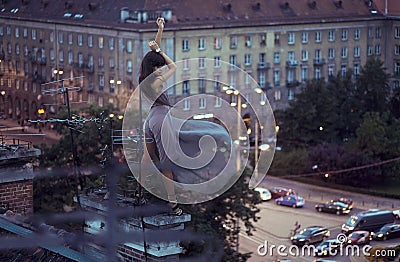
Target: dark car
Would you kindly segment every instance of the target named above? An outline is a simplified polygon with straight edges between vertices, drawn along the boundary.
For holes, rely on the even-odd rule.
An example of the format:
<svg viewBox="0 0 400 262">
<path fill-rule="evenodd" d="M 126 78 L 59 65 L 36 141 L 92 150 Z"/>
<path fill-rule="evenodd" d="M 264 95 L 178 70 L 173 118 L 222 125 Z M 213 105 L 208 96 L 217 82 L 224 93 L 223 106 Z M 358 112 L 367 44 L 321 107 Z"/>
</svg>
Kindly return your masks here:
<svg viewBox="0 0 400 262">
<path fill-rule="evenodd" d="M 330 232 L 326 227 L 320 226 L 311 226 L 305 228 L 295 235 L 291 237 L 291 240 L 292 244 L 297 245 L 306 245 L 323 241 L 326 238 L 330 236 Z"/>
<path fill-rule="evenodd" d="M 316 210 L 319 212 L 324 212 L 333 213 L 338 215 L 347 214 L 351 211 L 348 207 L 349 206 L 341 202 L 328 202 L 326 203 L 320 203 L 315 205 Z"/>
<path fill-rule="evenodd" d="M 394 223 L 392 224 L 388 224 L 383 226 L 379 231 L 374 234 L 373 238 L 377 240 L 386 240 L 392 238 L 396 238 L 400 237 L 400 224 L 396 224 Z"/>
<path fill-rule="evenodd" d="M 352 199 L 346 198 L 342 198 L 344 197 L 340 198 L 333 199 L 329 202 L 340 202 L 347 205 L 348 209 L 350 209 L 350 211 L 353 207 L 353 203 Z"/>
<path fill-rule="evenodd" d="M 318 245 L 315 249 L 315 251 L 314 255 L 319 257 L 328 256 L 333 256 L 337 254 L 338 254 L 340 247 L 341 249 L 342 244 L 338 239 L 334 238 L 335 239 L 329 239 L 325 240 Z"/>
<path fill-rule="evenodd" d="M 305 203 L 304 198 L 296 195 L 288 195 L 290 196 L 286 196 L 275 199 L 275 203 L 278 205 L 280 205 L 289 206 L 294 208 L 299 207 L 303 207 Z"/>
<path fill-rule="evenodd" d="M 295 194 L 296 194 L 296 191 L 294 189 L 288 188 L 279 187 L 275 187 L 270 190 L 271 195 L 273 200 L 274 199 L 290 195 Z"/>
</svg>

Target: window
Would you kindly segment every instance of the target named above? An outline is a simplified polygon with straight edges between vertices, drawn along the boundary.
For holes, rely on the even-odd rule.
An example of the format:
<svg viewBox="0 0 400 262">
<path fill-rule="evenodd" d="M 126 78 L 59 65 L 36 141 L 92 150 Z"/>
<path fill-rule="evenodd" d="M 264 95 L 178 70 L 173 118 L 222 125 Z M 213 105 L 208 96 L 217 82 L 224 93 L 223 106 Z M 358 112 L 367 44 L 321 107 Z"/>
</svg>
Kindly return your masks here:
<svg viewBox="0 0 400 262">
<path fill-rule="evenodd" d="M 104 66 L 104 58 L 101 56 L 99 56 L 98 61 L 98 66 L 101 68 L 105 67 Z"/>
<path fill-rule="evenodd" d="M 206 99 L 204 98 L 200 98 L 199 101 L 199 109 L 205 109 L 206 107 Z"/>
<path fill-rule="evenodd" d="M 229 64 L 230 62 L 231 66 L 235 66 L 237 64 L 236 61 L 236 55 L 230 55 L 229 60 Z"/>
<path fill-rule="evenodd" d="M 101 50 L 104 46 L 104 39 L 101 35 L 99 38 L 98 36 L 98 46 Z"/>
<path fill-rule="evenodd" d="M 234 88 L 236 85 L 236 76 L 233 74 L 232 73 L 229 77 L 229 85 Z"/>
<path fill-rule="evenodd" d="M 15 46 L 15 51 L 16 55 L 19 55 L 20 53 L 20 45 L 17 43 Z"/>
<path fill-rule="evenodd" d="M 318 63 L 322 58 L 321 57 L 321 50 L 320 49 L 316 49 L 315 52 L 315 58 Z"/>
<path fill-rule="evenodd" d="M 247 66 L 251 65 L 252 61 L 251 60 L 251 54 L 245 54 L 244 58 L 245 62 L 246 67 Z"/>
<path fill-rule="evenodd" d="M 18 38 L 19 38 L 19 29 L 17 26 L 15 29 L 15 37 Z"/>
<path fill-rule="evenodd" d="M 60 32 L 58 34 L 58 41 L 61 45 L 63 42 L 63 34 L 64 33 Z"/>
<path fill-rule="evenodd" d="M 54 61 L 55 57 L 55 53 L 54 49 L 50 49 L 49 54 L 50 52 L 50 60 L 53 61 Z"/>
<path fill-rule="evenodd" d="M 73 63 L 73 53 L 74 52 L 70 51 L 68 53 L 68 62 L 71 66 Z"/>
<path fill-rule="evenodd" d="M 348 29 L 342 29 L 342 36 L 341 37 L 342 41 L 347 41 L 348 37 Z"/>
<path fill-rule="evenodd" d="M 334 48 L 329 48 L 328 51 L 328 59 L 334 59 L 335 55 Z"/>
<path fill-rule="evenodd" d="M 307 66 L 303 66 L 301 69 L 301 81 L 304 82 L 308 80 L 308 68 Z"/>
<path fill-rule="evenodd" d="M 376 27 L 375 34 L 375 38 L 381 38 L 381 28 L 380 27 Z"/>
<path fill-rule="evenodd" d="M 222 98 L 218 97 L 216 97 L 215 100 L 215 107 L 221 107 L 222 105 Z"/>
<path fill-rule="evenodd" d="M 93 36 L 92 35 L 88 35 L 88 47 L 93 47 Z"/>
<path fill-rule="evenodd" d="M 262 46 L 266 46 L 266 41 L 267 39 L 266 34 L 261 34 L 260 37 L 260 45 Z"/>
<path fill-rule="evenodd" d="M 190 100 L 186 99 L 182 102 L 184 102 L 183 110 L 188 111 L 186 110 L 190 110 Z"/>
<path fill-rule="evenodd" d="M 105 79 L 104 75 L 99 75 L 99 91 L 103 91 L 104 89 L 105 83 Z"/>
<path fill-rule="evenodd" d="M 77 40 L 78 46 L 82 46 L 83 44 L 83 36 L 80 34 L 78 34 Z"/>
<path fill-rule="evenodd" d="M 182 42 L 182 51 L 189 51 L 189 40 L 187 39 L 183 39 Z"/>
<path fill-rule="evenodd" d="M 355 46 L 354 49 L 354 57 L 360 57 L 360 47 L 359 46 Z"/>
<path fill-rule="evenodd" d="M 301 61 L 307 61 L 308 59 L 308 51 L 306 50 L 301 50 Z"/>
<path fill-rule="evenodd" d="M 343 58 L 347 58 L 347 47 L 342 47 L 341 52 L 341 57 Z"/>
<path fill-rule="evenodd" d="M 68 35 L 68 43 L 69 45 L 73 45 L 73 34 L 71 33 L 69 34 Z"/>
<path fill-rule="evenodd" d="M 205 58 L 204 57 L 200 57 L 198 61 L 199 63 L 199 67 L 200 69 L 204 69 L 205 67 Z"/>
<path fill-rule="evenodd" d="M 29 52 L 28 47 L 27 45 L 24 45 L 24 56 L 28 56 Z"/>
<path fill-rule="evenodd" d="M 274 63 L 278 64 L 279 62 L 280 64 L 280 53 L 278 52 L 274 52 Z"/>
<path fill-rule="evenodd" d="M 130 74 L 133 72 L 133 65 L 132 60 L 127 60 L 127 73 Z"/>
<path fill-rule="evenodd" d="M 263 67 L 264 65 L 265 67 L 265 61 L 266 63 L 265 59 L 266 55 L 265 53 L 260 53 L 259 56 L 259 65 Z"/>
<path fill-rule="evenodd" d="M 400 62 L 396 62 L 394 66 L 394 73 L 397 77 L 398 76 L 400 75 Z"/>
<path fill-rule="evenodd" d="M 288 61 L 294 61 L 295 59 L 295 52 L 293 51 L 288 51 Z"/>
<path fill-rule="evenodd" d="M 375 55 L 378 55 L 376 56 L 381 55 L 381 49 L 379 44 L 378 44 L 376 45 L 375 46 Z"/>
<path fill-rule="evenodd" d="M 400 27 L 395 27 L 395 38 L 400 38 Z"/>
<path fill-rule="evenodd" d="M 373 46 L 372 45 L 368 45 L 367 48 L 367 55 L 369 56 L 373 55 Z"/>
<path fill-rule="evenodd" d="M 359 76 L 360 72 L 360 67 L 358 63 L 355 63 L 353 67 L 353 72 L 355 77 L 356 75 L 356 77 Z"/>
<path fill-rule="evenodd" d="M 114 38 L 110 38 L 108 42 L 109 46 L 109 50 L 112 50 L 110 51 L 114 50 Z"/>
<path fill-rule="evenodd" d="M 109 60 L 109 66 L 110 68 L 114 68 L 115 66 L 115 61 L 114 57 L 110 57 Z"/>
<path fill-rule="evenodd" d="M 132 53 L 133 47 L 133 42 L 130 40 L 127 41 L 126 49 L 128 53 Z"/>
<path fill-rule="evenodd" d="M 230 48 L 232 49 L 237 48 L 237 36 L 231 36 L 230 39 Z"/>
<path fill-rule="evenodd" d="M 293 88 L 289 88 L 288 91 L 288 100 L 293 100 L 294 98 L 294 89 Z"/>
<path fill-rule="evenodd" d="M 206 93 L 206 83 L 204 79 L 198 79 L 198 92 L 199 94 L 203 94 Z"/>
<path fill-rule="evenodd" d="M 328 67 L 328 75 L 330 76 L 334 76 L 335 74 L 335 69 L 334 71 L 335 67 L 333 64 L 329 64 Z"/>
<path fill-rule="evenodd" d="M 54 41 L 55 36 L 54 32 L 50 32 L 49 36 L 49 40 L 52 44 Z"/>
<path fill-rule="evenodd" d="M 36 31 L 36 29 L 32 29 L 32 40 L 36 40 L 37 36 Z"/>
<path fill-rule="evenodd" d="M 275 33 L 274 36 L 274 45 L 280 45 L 280 34 L 279 33 Z"/>
<path fill-rule="evenodd" d="M 265 87 L 266 80 L 266 76 L 265 71 L 259 71 L 258 78 L 259 86 L 261 87 Z"/>
<path fill-rule="evenodd" d="M 250 74 L 251 73 L 249 73 L 245 74 L 245 76 L 244 83 L 246 87 L 249 87 L 251 83 L 252 78 Z"/>
<path fill-rule="evenodd" d="M 213 43 L 214 49 L 221 49 L 222 45 L 222 41 L 220 37 L 215 37 L 214 40 L 214 45 Z"/>
<path fill-rule="evenodd" d="M 274 99 L 277 101 L 281 100 L 281 91 L 279 90 L 275 90 L 274 93 Z"/>
<path fill-rule="evenodd" d="M 99 98 L 98 96 L 98 105 L 99 107 L 103 107 L 104 105 L 104 98 L 100 96 Z"/>
<path fill-rule="evenodd" d="M 187 80 L 185 81 L 183 81 L 182 86 L 182 94 L 185 95 L 189 95 L 190 93 L 190 88 L 189 81 Z"/>
<path fill-rule="evenodd" d="M 221 65 L 221 57 L 219 56 L 215 56 L 214 59 L 214 67 L 219 68 Z"/>
<path fill-rule="evenodd" d="M 320 42 L 322 41 L 322 35 L 321 31 L 317 31 L 315 35 L 315 42 L 319 43 Z"/>
<path fill-rule="evenodd" d="M 347 71 L 347 66 L 345 65 L 341 65 L 341 77 L 344 78 L 345 78 Z"/>
<path fill-rule="evenodd" d="M 360 29 L 358 28 L 357 27 L 354 31 L 354 38 L 355 40 L 359 40 L 360 38 Z"/>
<path fill-rule="evenodd" d="M 94 65 L 94 59 L 93 55 L 88 55 L 88 67 L 89 69 L 93 69 Z"/>
<path fill-rule="evenodd" d="M 199 38 L 198 45 L 198 49 L 201 50 L 205 50 L 206 48 L 206 39 L 204 38 Z"/>
<path fill-rule="evenodd" d="M 308 32 L 302 32 L 302 41 L 301 39 L 302 43 L 307 43 L 308 41 Z"/>
<path fill-rule="evenodd" d="M 288 70 L 287 73 L 287 83 L 291 83 L 290 84 L 294 83 L 294 70 Z"/>
<path fill-rule="evenodd" d="M 82 53 L 78 53 L 78 62 L 79 68 L 83 68 L 83 54 Z"/>
<path fill-rule="evenodd" d="M 245 47 L 251 47 L 252 45 L 252 36 L 245 36 Z"/>
<path fill-rule="evenodd" d="M 115 82 L 114 77 L 111 76 L 109 80 L 110 85 L 109 87 L 109 91 L 110 93 L 114 93 L 115 91 Z"/>
<path fill-rule="evenodd" d="M 7 36 L 11 36 L 11 27 L 9 26 L 6 27 L 6 32 Z"/>
<path fill-rule="evenodd" d="M 320 67 L 316 67 L 314 70 L 314 78 L 317 80 L 321 79 L 321 69 Z"/>
<path fill-rule="evenodd" d="M 335 41 L 335 34 L 334 30 L 330 30 L 328 33 L 328 41 L 331 42 Z"/>
<path fill-rule="evenodd" d="M 399 55 L 400 53 L 400 45 L 396 44 L 394 49 L 394 53 L 395 55 Z"/>
<path fill-rule="evenodd" d="M 220 81 L 220 80 L 219 76 L 214 76 L 213 84 L 214 86 L 214 93 L 220 92 L 221 91 L 220 88 L 221 85 L 219 81 Z"/>
<path fill-rule="evenodd" d="M 274 70 L 274 75 L 273 73 L 274 78 L 273 81 L 274 79 L 274 86 L 280 86 L 280 71 L 278 70 Z"/>
<path fill-rule="evenodd" d="M 64 60 L 64 54 L 63 50 L 60 50 L 59 53 L 59 62 L 63 62 Z"/>
<path fill-rule="evenodd" d="M 288 44 L 290 45 L 295 44 L 295 33 L 288 33 Z"/>
<path fill-rule="evenodd" d="M 368 38 L 373 38 L 373 28 L 372 27 L 368 27 Z"/>
<path fill-rule="evenodd" d="M 0 26 L 0 36 L 3 36 L 4 35 L 3 26 Z"/>
<path fill-rule="evenodd" d="M 190 63 L 188 58 L 184 58 L 183 61 L 183 70 L 189 70 Z"/>
</svg>

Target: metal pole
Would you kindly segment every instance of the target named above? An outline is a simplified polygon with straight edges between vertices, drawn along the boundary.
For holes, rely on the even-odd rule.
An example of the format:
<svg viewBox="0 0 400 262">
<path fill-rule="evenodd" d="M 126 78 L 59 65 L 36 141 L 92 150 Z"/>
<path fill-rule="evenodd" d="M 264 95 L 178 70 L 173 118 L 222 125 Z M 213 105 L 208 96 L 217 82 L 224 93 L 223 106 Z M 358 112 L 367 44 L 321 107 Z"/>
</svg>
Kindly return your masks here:
<svg viewBox="0 0 400 262">
<path fill-rule="evenodd" d="M 240 168 L 240 152 L 241 154 L 240 145 L 240 131 L 241 113 L 241 97 L 240 93 L 237 95 L 238 99 L 238 108 L 237 125 L 237 130 L 238 148 L 237 153 L 236 164 L 237 172 L 239 172 Z"/>
<path fill-rule="evenodd" d="M 258 121 L 256 118 L 255 125 L 255 146 L 254 165 L 254 174 L 257 179 L 258 176 L 258 167 L 257 163 L 258 159 Z"/>
</svg>

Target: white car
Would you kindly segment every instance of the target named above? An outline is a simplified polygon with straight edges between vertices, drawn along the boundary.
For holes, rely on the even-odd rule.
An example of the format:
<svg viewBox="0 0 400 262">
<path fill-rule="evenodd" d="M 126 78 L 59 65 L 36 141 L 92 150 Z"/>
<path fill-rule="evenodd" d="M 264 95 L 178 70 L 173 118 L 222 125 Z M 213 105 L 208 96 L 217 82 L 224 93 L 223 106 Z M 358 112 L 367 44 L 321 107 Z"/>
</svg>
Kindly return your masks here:
<svg viewBox="0 0 400 262">
<path fill-rule="evenodd" d="M 396 219 L 400 219 L 400 209 L 398 210 L 393 210 L 393 214 L 395 215 Z"/>
<path fill-rule="evenodd" d="M 260 196 L 260 197 L 263 201 L 267 201 L 271 199 L 272 197 L 270 191 L 268 189 L 260 187 L 256 187 L 254 190 L 257 192 L 259 192 Z"/>
</svg>

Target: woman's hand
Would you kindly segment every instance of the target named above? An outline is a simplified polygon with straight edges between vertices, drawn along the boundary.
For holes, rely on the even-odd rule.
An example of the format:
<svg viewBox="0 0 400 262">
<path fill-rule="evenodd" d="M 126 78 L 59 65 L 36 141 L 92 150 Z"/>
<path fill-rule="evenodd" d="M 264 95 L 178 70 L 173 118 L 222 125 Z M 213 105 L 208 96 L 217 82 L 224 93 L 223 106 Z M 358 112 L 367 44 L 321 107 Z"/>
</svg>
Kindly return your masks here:
<svg viewBox="0 0 400 262">
<path fill-rule="evenodd" d="M 156 51 L 159 47 L 159 46 L 155 40 L 149 42 L 149 47 L 152 51 Z"/>
<path fill-rule="evenodd" d="M 162 29 L 163 31 L 164 27 L 165 21 L 163 17 L 158 17 L 156 22 L 159 28 L 160 29 Z"/>
</svg>

